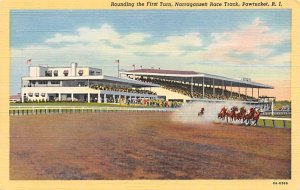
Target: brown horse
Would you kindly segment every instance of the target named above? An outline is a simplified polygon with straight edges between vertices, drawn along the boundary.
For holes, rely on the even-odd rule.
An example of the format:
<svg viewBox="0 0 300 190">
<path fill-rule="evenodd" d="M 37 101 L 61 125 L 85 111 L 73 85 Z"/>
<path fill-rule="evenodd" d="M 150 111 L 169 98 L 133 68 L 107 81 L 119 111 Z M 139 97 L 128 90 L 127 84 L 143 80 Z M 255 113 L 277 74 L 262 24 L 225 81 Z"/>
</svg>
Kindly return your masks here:
<svg viewBox="0 0 300 190">
<path fill-rule="evenodd" d="M 234 106 L 230 109 L 231 111 L 227 113 L 227 123 L 228 121 L 228 117 L 232 118 L 231 119 L 232 122 L 233 120 L 236 121 L 237 117 L 237 113 L 236 112 L 238 111 L 238 107 L 236 106 Z"/>
<path fill-rule="evenodd" d="M 255 110 L 254 108 L 250 108 L 249 113 L 246 113 L 243 119 L 243 123 L 245 123 L 247 125 L 251 125 L 251 119 L 252 121 L 254 116 Z"/>
<path fill-rule="evenodd" d="M 227 107 L 224 106 L 218 114 L 218 119 L 220 119 L 224 120 L 226 118 L 227 112 Z"/>
<path fill-rule="evenodd" d="M 262 112 L 260 109 L 258 109 L 254 111 L 253 120 L 254 121 L 253 124 L 255 127 L 257 125 L 260 115 Z"/>
<path fill-rule="evenodd" d="M 239 112 L 238 112 L 236 116 L 237 120 L 244 120 L 246 112 L 247 112 L 245 108 L 246 107 L 241 107 Z"/>
</svg>

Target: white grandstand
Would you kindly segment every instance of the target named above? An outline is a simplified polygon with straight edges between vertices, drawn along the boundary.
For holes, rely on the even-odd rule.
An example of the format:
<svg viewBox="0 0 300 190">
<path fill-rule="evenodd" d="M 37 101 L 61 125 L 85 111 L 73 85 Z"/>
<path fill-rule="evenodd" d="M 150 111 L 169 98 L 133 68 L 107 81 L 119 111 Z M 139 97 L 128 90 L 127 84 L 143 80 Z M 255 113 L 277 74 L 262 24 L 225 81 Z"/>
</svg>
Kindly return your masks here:
<svg viewBox="0 0 300 190">
<path fill-rule="evenodd" d="M 146 82 L 149 84 L 159 84 L 160 86 L 151 89 L 159 95 L 165 95 L 167 100 L 175 100 L 184 102 L 189 101 L 205 99 L 226 100 L 231 99 L 245 101 L 258 101 L 260 96 L 259 91 L 261 89 L 273 89 L 273 86 L 268 85 L 255 82 L 248 78 L 237 79 L 220 76 L 192 71 L 164 70 L 160 69 L 136 69 L 138 70 L 133 70 L 122 72 L 121 71 L 121 75 L 134 80 Z M 254 95 L 253 89 L 257 89 L 257 96 Z M 233 91 L 233 87 L 234 88 L 238 89 L 237 92 Z M 242 87 L 245 92 L 244 95 L 241 91 Z M 250 93 L 246 93 L 249 88 L 251 91 Z"/>
<path fill-rule="evenodd" d="M 78 67 L 78 63 L 71 63 L 71 67 L 62 67 L 34 66 L 29 66 L 28 75 L 21 78 L 21 98 L 22 102 L 41 101 L 81 101 L 79 102 L 117 103 L 121 100 L 125 102 L 128 100 L 142 99 L 157 99 L 157 95 L 151 91 L 144 89 L 146 88 L 157 87 L 160 85 L 147 83 L 130 79 L 126 79 L 103 75 L 101 69 L 88 67 Z"/>
</svg>

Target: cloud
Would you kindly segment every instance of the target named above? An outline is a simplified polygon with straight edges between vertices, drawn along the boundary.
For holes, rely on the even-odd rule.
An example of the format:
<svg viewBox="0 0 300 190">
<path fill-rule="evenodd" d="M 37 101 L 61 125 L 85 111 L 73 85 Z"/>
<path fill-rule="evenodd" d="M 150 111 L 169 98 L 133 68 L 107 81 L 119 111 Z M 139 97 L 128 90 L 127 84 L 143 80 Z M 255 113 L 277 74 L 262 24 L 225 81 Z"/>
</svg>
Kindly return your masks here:
<svg viewBox="0 0 300 190">
<path fill-rule="evenodd" d="M 192 31 L 188 33 L 178 34 L 171 34 L 167 36 L 154 36 L 148 33 L 138 32 L 134 31 L 126 34 L 118 32 L 115 28 L 108 24 L 104 24 L 98 28 L 80 27 L 71 34 L 64 34 L 58 33 L 47 39 L 45 42 L 38 45 L 31 45 L 21 48 L 12 48 L 12 54 L 13 62 L 18 63 L 31 58 L 34 64 L 44 64 L 55 65 L 66 64 L 75 61 L 83 65 L 88 65 L 98 67 L 107 67 L 106 70 L 114 71 L 114 68 L 108 68 L 114 59 L 120 59 L 123 67 L 129 67 L 133 64 L 139 65 L 144 65 L 144 67 L 157 67 L 172 69 L 192 69 L 199 68 L 203 69 L 205 65 L 209 64 L 222 68 L 226 67 L 230 69 L 237 65 L 241 66 L 247 64 L 259 65 L 276 64 L 290 64 L 289 53 L 283 52 L 279 54 L 274 53 L 276 47 L 288 39 L 287 31 L 272 31 L 261 19 L 257 18 L 248 24 L 237 26 L 234 30 L 210 34 L 210 44 L 204 44 L 200 31 Z M 243 67 L 236 67 L 235 72 L 239 69 L 242 71 Z M 209 74 L 209 66 L 206 70 Z"/>
<path fill-rule="evenodd" d="M 113 27 L 108 24 L 104 24 L 99 28 L 94 29 L 92 28 L 80 28 L 76 30 L 76 34 L 72 35 L 66 35 L 57 33 L 55 36 L 46 40 L 46 43 L 52 45 L 50 44 L 81 43 L 87 43 L 87 47 L 91 44 L 97 44 L 97 46 L 107 48 L 104 44 L 120 48 L 121 46 L 127 52 L 148 54 L 149 55 L 160 55 L 162 54 L 183 52 L 184 48 L 191 47 L 199 47 L 203 44 L 199 33 L 195 32 L 188 33 L 183 35 L 175 35 L 167 36 L 159 42 L 155 43 L 150 43 L 152 35 L 145 33 L 135 32 L 127 34 L 121 34 L 116 31 Z"/>
<path fill-rule="evenodd" d="M 239 26 L 237 29 L 220 33 L 215 33 L 211 34 L 212 39 L 212 43 L 208 46 L 207 51 L 203 53 L 203 58 L 209 58 L 213 57 L 214 60 L 223 60 L 232 61 L 232 63 L 241 63 L 234 55 L 250 55 L 258 57 L 264 57 L 268 56 L 272 54 L 274 50 L 272 47 L 277 45 L 289 39 L 289 34 L 286 30 L 278 31 L 272 31 L 260 18 L 256 18 L 251 24 Z"/>
<path fill-rule="evenodd" d="M 88 42 L 86 43 L 92 42 L 96 42 L 102 40 L 116 41 L 120 38 L 120 34 L 117 33 L 111 26 L 107 24 L 103 24 L 100 28 L 97 29 L 87 28 L 86 27 L 77 29 L 77 34 L 73 35 L 69 35 L 57 34 L 52 38 L 46 40 L 47 43 L 57 43 L 70 42 L 74 43 L 81 42 Z"/>
<path fill-rule="evenodd" d="M 90 28 L 80 28 L 76 30 L 77 34 L 73 35 L 71 35 L 55 34 L 55 36 L 46 40 L 46 43 L 51 44 L 62 44 L 67 42 L 72 43 L 106 43 L 111 45 L 120 46 L 126 46 L 144 42 L 147 38 L 151 37 L 151 35 L 142 33 L 131 33 L 127 35 L 122 35 L 115 31 L 113 27 L 107 24 L 103 24 L 100 28 L 96 29 Z"/>
<path fill-rule="evenodd" d="M 290 55 L 291 56 L 289 52 L 285 52 L 287 53 L 282 53 L 278 55 L 271 57 L 270 57 L 267 59 L 266 59 L 265 63 L 270 64 L 279 64 L 283 65 L 281 64 L 289 65 L 291 59 Z"/>
</svg>

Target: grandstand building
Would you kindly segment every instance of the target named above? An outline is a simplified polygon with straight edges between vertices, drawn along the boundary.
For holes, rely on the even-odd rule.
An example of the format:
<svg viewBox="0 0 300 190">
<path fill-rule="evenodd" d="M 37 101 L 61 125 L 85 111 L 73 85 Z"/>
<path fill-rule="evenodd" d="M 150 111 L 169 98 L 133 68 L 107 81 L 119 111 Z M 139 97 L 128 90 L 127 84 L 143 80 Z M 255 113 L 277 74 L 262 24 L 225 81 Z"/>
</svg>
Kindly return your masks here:
<svg viewBox="0 0 300 190">
<path fill-rule="evenodd" d="M 97 68 L 85 67 L 79 67 L 77 63 L 71 63 L 71 67 L 50 67 L 41 65 L 39 66 L 29 66 L 28 75 L 21 78 L 21 98 L 22 102 L 43 101 L 71 101 L 107 103 L 118 103 L 121 101 L 125 102 L 130 101 L 134 101 L 137 99 L 157 99 L 158 96 L 150 90 L 145 90 L 144 88 L 158 87 L 159 85 L 135 80 L 127 78 L 126 79 L 103 75 L 102 70 Z"/>
<path fill-rule="evenodd" d="M 165 95 L 167 100 L 171 101 L 173 100 L 186 102 L 189 101 L 209 99 L 220 100 L 229 100 L 231 99 L 243 101 L 248 101 L 259 102 L 259 89 L 273 89 L 273 86 L 268 85 L 255 82 L 248 78 L 237 79 L 220 76 L 192 71 L 164 70 L 160 69 L 137 69 L 123 72 L 120 74 L 125 77 L 150 84 L 157 84 L 161 86 L 153 88 L 151 90 L 159 95 Z M 254 93 L 253 89 L 257 89 L 257 97 Z M 233 88 L 238 89 L 233 92 Z M 241 93 L 242 88 L 245 93 Z"/>
</svg>

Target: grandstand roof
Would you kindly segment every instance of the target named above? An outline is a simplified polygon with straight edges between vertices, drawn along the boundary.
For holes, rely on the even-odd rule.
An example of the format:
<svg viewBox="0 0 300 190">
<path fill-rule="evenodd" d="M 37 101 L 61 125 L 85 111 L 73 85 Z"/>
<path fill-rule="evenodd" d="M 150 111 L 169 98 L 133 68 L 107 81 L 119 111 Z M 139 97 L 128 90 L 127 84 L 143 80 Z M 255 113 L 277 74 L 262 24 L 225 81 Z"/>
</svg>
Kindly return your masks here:
<svg viewBox="0 0 300 190">
<path fill-rule="evenodd" d="M 253 88 L 258 88 L 273 89 L 274 87 L 269 85 L 251 81 L 248 81 L 240 79 L 236 79 L 222 76 L 203 73 L 192 71 L 184 71 L 172 70 L 152 69 L 135 69 L 137 70 L 133 70 L 122 72 L 120 73 L 128 75 L 145 76 L 155 77 L 157 78 L 173 80 L 175 81 L 190 82 L 193 80 L 194 83 L 198 83 L 202 84 L 203 80 L 205 84 L 209 85 L 224 86 L 242 87 Z"/>
</svg>

